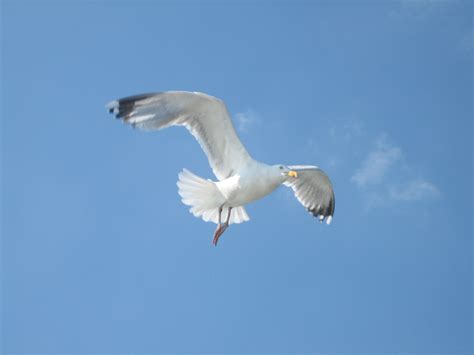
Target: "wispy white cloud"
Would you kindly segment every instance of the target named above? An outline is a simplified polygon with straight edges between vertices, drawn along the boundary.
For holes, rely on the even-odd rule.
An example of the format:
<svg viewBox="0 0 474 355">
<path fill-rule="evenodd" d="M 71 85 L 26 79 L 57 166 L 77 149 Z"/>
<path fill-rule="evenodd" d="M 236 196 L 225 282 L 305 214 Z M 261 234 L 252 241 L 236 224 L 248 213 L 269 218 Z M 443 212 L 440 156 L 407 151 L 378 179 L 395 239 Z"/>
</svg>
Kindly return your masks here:
<svg viewBox="0 0 474 355">
<path fill-rule="evenodd" d="M 308 151 L 317 158 L 313 160 L 319 166 L 331 173 L 338 171 L 348 177 L 351 183 L 361 192 L 365 207 L 370 208 L 377 206 L 392 206 L 396 204 L 435 199 L 442 196 L 442 192 L 429 177 L 424 177 L 409 161 L 410 154 L 387 134 L 373 129 L 368 121 L 353 115 L 347 115 L 342 118 L 327 119 L 325 126 L 318 125 L 318 130 L 309 132 L 306 140 Z"/>
<path fill-rule="evenodd" d="M 378 204 L 378 206 L 396 202 L 406 202 L 419 201 L 438 197 L 442 194 L 435 184 L 423 178 L 413 178 L 412 169 L 407 166 L 402 149 L 398 146 L 389 142 L 386 135 L 381 135 L 376 139 L 373 150 L 369 152 L 351 177 L 351 181 L 359 187 L 365 193 L 367 205 L 371 207 Z"/>
<path fill-rule="evenodd" d="M 363 161 L 361 166 L 356 171 L 352 177 L 351 180 L 359 186 L 362 187 L 369 185 L 380 184 L 391 167 L 394 164 L 401 159 L 402 155 L 401 149 L 399 147 L 390 145 L 386 140 L 386 136 L 381 136 L 376 142 L 375 149 L 368 154 L 367 158 Z"/>
<path fill-rule="evenodd" d="M 237 123 L 237 129 L 242 132 L 247 132 L 250 128 L 252 126 L 259 123 L 260 122 L 260 118 L 258 114 L 253 110 L 249 109 L 244 112 L 240 112 L 235 114 L 235 118 Z"/>
<path fill-rule="evenodd" d="M 422 180 L 414 180 L 407 183 L 401 185 L 395 186 L 390 187 L 389 192 L 391 198 L 395 200 L 404 201 L 416 201 L 428 198 L 434 198 L 439 196 L 440 192 L 438 188 L 432 183 L 428 181 Z"/>
</svg>

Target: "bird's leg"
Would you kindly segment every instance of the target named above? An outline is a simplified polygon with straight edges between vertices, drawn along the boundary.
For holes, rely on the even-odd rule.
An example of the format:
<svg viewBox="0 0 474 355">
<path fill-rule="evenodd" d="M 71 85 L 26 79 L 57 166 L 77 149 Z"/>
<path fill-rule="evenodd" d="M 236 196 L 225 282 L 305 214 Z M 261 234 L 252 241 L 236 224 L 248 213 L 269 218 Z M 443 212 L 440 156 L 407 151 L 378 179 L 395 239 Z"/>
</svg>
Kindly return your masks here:
<svg viewBox="0 0 474 355">
<path fill-rule="evenodd" d="M 227 215 L 225 224 L 225 228 L 227 228 L 228 227 L 231 214 L 232 207 L 229 207 Z"/>
<path fill-rule="evenodd" d="M 231 214 L 232 207 L 229 207 L 225 223 L 223 224 L 220 223 L 221 219 L 220 220 L 222 210 L 222 206 L 219 210 L 219 224 L 216 230 L 214 236 L 213 243 L 216 247 L 218 241 L 220 237 L 225 231 L 229 225 L 229 222 Z"/>
<path fill-rule="evenodd" d="M 219 207 L 218 218 L 218 225 L 215 231 L 213 240 L 213 244 L 216 245 L 219 238 L 221 229 L 222 228 L 221 221 L 222 207 L 223 206 Z"/>
</svg>

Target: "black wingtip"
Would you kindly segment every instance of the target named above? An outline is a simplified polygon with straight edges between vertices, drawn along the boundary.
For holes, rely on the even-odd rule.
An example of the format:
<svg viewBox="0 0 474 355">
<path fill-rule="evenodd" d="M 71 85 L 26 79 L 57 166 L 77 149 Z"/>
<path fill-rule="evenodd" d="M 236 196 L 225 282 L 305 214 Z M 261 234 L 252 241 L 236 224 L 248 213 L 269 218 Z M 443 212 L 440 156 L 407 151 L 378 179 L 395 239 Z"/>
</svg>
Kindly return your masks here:
<svg viewBox="0 0 474 355">
<path fill-rule="evenodd" d="M 148 93 L 146 94 L 136 95 L 122 98 L 115 101 L 113 107 L 109 107 L 109 113 L 114 114 L 117 119 L 121 119 L 125 121 L 129 118 L 129 115 L 133 112 L 138 101 L 144 100 L 154 96 L 159 93 Z"/>
</svg>

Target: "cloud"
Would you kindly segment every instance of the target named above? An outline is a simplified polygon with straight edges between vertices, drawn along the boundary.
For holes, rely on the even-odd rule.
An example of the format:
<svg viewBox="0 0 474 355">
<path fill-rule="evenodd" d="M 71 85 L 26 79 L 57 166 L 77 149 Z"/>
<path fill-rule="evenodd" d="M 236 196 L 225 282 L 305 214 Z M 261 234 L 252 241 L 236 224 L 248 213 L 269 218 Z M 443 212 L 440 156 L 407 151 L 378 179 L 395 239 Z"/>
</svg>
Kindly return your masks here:
<svg viewBox="0 0 474 355">
<path fill-rule="evenodd" d="M 385 205 L 396 202 L 410 202 L 436 198 L 441 195 L 440 190 L 431 182 L 422 178 L 413 178 L 413 173 L 411 168 L 406 164 L 403 152 L 399 146 L 389 143 L 386 135 L 380 135 L 375 142 L 373 150 L 368 153 L 351 177 L 351 181 L 359 187 L 364 193 L 367 205 L 371 207 L 375 205 Z"/>
<path fill-rule="evenodd" d="M 436 186 L 430 182 L 423 180 L 414 180 L 402 185 L 396 186 L 392 186 L 389 191 L 390 197 L 395 200 L 404 201 L 416 201 L 428 198 L 434 198 L 439 196 L 440 192 Z"/>
<path fill-rule="evenodd" d="M 249 109 L 244 112 L 242 112 L 236 113 L 235 117 L 237 124 L 237 129 L 242 132 L 246 132 L 249 130 L 251 126 L 256 124 L 260 122 L 260 120 L 259 115 L 254 111 L 255 110 Z"/>
<path fill-rule="evenodd" d="M 410 154 L 387 134 L 373 129 L 368 123 L 369 121 L 354 115 L 346 115 L 342 118 L 338 117 L 325 120 L 326 126 L 318 125 L 318 130 L 308 131 L 306 142 L 311 159 L 328 172 L 330 176 L 337 170 L 346 177 L 361 194 L 363 205 L 367 208 L 382 206 L 387 207 L 428 200 L 432 201 L 442 196 L 442 192 L 431 179 L 420 174 L 417 167 L 408 162 Z"/>
<path fill-rule="evenodd" d="M 367 158 L 362 163 L 361 167 L 357 169 L 351 179 L 355 183 L 359 186 L 362 187 L 370 185 L 380 184 L 392 165 L 401 159 L 402 155 L 401 148 L 394 146 L 392 146 L 386 142 L 385 136 L 381 136 L 376 142 L 376 146 L 374 150 L 368 154 Z"/>
</svg>

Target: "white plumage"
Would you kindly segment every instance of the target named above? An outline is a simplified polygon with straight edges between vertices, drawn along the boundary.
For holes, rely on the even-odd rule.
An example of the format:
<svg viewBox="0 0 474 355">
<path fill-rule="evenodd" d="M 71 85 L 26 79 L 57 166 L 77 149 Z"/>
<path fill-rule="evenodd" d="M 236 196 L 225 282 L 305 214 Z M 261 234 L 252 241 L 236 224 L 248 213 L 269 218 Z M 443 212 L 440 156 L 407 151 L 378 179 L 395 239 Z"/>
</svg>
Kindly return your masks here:
<svg viewBox="0 0 474 355">
<path fill-rule="evenodd" d="M 202 217 L 203 221 L 210 222 L 219 223 L 218 218 L 219 212 L 217 207 L 223 206 L 222 214 L 226 215 L 229 207 L 225 205 L 225 198 L 214 182 L 202 178 L 192 173 L 185 168 L 179 175 L 179 179 L 177 183 L 179 190 L 179 194 L 182 198 L 183 203 L 191 207 L 190 212 L 197 217 Z M 243 206 L 233 208 L 229 224 L 240 223 L 250 220 Z"/>
<path fill-rule="evenodd" d="M 214 245 L 229 224 L 249 221 L 244 205 L 261 198 L 270 193 L 283 183 L 293 189 L 298 200 L 312 214 L 322 220 L 326 219 L 327 223 L 331 222 L 335 204 L 334 193 L 330 181 L 323 171 L 314 166 L 292 166 L 276 165 L 272 166 L 253 160 L 238 137 L 223 100 L 202 93 L 190 92 L 165 92 L 161 93 L 138 95 L 113 101 L 106 106 L 118 118 L 135 127 L 146 130 L 158 130 L 174 125 L 185 126 L 197 140 L 206 154 L 217 181 L 206 180 L 185 169 L 179 174 L 178 186 L 180 195 L 184 204 L 191 206 L 190 211 L 194 216 L 219 224 L 214 236 Z M 227 219 L 222 223 L 222 213 Z"/>
</svg>

